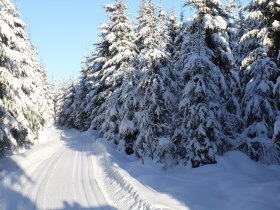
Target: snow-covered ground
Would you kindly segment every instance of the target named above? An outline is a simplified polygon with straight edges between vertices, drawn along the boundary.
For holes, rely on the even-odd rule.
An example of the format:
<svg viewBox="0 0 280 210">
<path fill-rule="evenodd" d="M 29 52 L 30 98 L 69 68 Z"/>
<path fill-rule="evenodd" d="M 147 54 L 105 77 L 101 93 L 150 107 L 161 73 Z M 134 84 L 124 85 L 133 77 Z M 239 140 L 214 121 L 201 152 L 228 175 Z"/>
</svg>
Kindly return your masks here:
<svg viewBox="0 0 280 210">
<path fill-rule="evenodd" d="M 75 130 L 51 128 L 43 133 L 36 145 L 31 149 L 5 159 L 0 159 L 0 209 L 14 210 L 19 209 L 63 209 L 67 210 L 82 209 L 169 209 L 214 210 L 280 210 L 280 166 L 268 166 L 253 162 L 240 152 L 231 152 L 218 159 L 219 163 L 215 165 L 210 165 L 194 169 L 189 169 L 185 167 L 178 167 L 166 170 L 157 166 L 149 160 L 144 160 L 145 164 L 133 156 L 126 156 L 116 150 L 114 146 L 98 137 L 94 132 L 81 133 Z"/>
</svg>

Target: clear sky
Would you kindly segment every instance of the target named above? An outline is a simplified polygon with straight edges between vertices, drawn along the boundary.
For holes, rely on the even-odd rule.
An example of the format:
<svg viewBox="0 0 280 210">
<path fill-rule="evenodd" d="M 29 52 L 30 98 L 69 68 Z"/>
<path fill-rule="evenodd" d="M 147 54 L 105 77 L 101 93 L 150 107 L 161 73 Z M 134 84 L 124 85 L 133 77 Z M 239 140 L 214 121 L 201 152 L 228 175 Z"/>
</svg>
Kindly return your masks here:
<svg viewBox="0 0 280 210">
<path fill-rule="evenodd" d="M 39 57 L 40 61 L 44 63 L 49 73 L 49 77 L 57 81 L 66 80 L 72 77 L 76 78 L 79 76 L 82 65 L 83 58 L 93 50 L 93 43 L 99 39 L 99 33 L 98 26 L 107 22 L 105 12 L 102 6 L 108 3 L 113 3 L 115 0 L 83 0 L 79 1 L 69 0 L 16 0 L 18 9 L 24 21 L 27 25 L 32 41 L 38 49 Z M 124 0 L 131 7 L 127 12 L 135 16 L 139 8 L 140 0 Z M 180 11 L 184 0 L 173 0 L 175 7 Z M 167 9 L 172 8 L 172 0 L 164 0 L 164 3 Z M 155 4 L 159 1 L 155 0 Z"/>
<path fill-rule="evenodd" d="M 81 63 L 86 55 L 93 51 L 93 45 L 99 38 L 99 33 L 98 26 L 107 22 L 107 20 L 103 6 L 104 4 L 116 2 L 113 0 L 34 0 L 16 0 L 18 9 L 24 21 L 27 25 L 32 41 L 38 49 L 39 57 L 40 61 L 44 63 L 49 73 L 49 76 L 57 82 L 71 78 L 78 78 L 82 67 Z M 186 0 L 163 0 L 166 10 L 168 10 L 174 6 L 179 15 L 183 4 Z M 128 11 L 132 16 L 136 16 L 139 9 L 140 0 L 124 0 L 130 7 Z M 185 8 L 185 16 L 188 17 L 193 12 Z M 246 4 L 250 0 L 245 0 L 241 2 Z M 155 4 L 157 4 L 159 0 L 154 0 Z"/>
</svg>

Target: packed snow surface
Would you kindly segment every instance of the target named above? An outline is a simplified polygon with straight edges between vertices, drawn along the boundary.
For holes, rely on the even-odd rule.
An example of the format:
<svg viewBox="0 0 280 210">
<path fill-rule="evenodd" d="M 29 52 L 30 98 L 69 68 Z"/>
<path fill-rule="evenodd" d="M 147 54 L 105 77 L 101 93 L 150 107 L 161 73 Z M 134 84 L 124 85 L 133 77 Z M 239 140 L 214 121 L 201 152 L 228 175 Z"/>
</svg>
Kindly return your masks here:
<svg viewBox="0 0 280 210">
<path fill-rule="evenodd" d="M 218 164 L 205 166 L 195 169 L 190 169 L 182 166 L 168 169 L 163 168 L 147 159 L 140 160 L 133 156 L 126 156 L 116 150 L 113 145 L 105 141 L 94 132 L 81 133 L 75 130 L 51 128 L 42 133 L 40 139 L 33 148 L 0 160 L 0 209 L 89 209 L 161 209 L 218 210 L 280 210 L 280 166 L 267 166 L 252 161 L 246 156 L 239 152 L 230 152 L 222 157 L 218 157 Z"/>
</svg>

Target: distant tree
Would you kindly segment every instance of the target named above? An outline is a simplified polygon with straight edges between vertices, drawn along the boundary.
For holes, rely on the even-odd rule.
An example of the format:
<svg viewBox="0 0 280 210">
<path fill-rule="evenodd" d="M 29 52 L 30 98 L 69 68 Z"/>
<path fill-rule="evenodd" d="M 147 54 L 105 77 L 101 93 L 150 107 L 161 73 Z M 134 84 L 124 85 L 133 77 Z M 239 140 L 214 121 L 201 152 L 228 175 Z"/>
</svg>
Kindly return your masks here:
<svg viewBox="0 0 280 210">
<path fill-rule="evenodd" d="M 89 129 L 91 123 L 89 118 L 91 113 L 89 112 L 88 107 L 90 104 L 92 90 L 94 90 L 94 86 L 93 85 L 96 79 L 94 75 L 96 71 L 100 70 L 100 66 L 98 62 L 94 61 L 97 57 L 94 52 L 85 58 L 85 60 L 83 63 L 83 67 L 81 72 L 81 76 L 78 83 L 76 87 L 76 94 L 75 96 L 73 113 L 74 117 L 74 122 L 75 128 L 77 128 L 81 130 L 85 130 Z"/>
<path fill-rule="evenodd" d="M 56 102 L 57 112 L 56 110 L 57 116 L 57 123 L 60 125 L 64 125 L 72 127 L 76 126 L 74 124 L 75 115 L 74 117 L 74 111 L 75 105 L 74 107 L 74 102 L 76 94 L 76 86 L 74 82 L 72 81 L 68 81 L 70 82 L 63 83 L 60 88 L 59 91 L 59 93 L 56 98 Z"/>
</svg>

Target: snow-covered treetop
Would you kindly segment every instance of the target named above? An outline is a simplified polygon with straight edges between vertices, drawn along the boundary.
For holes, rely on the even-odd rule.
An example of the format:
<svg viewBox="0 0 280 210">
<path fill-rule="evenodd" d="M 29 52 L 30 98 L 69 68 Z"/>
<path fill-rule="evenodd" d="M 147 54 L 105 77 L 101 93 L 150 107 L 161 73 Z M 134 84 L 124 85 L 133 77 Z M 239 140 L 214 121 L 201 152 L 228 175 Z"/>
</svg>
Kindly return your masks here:
<svg viewBox="0 0 280 210">
<path fill-rule="evenodd" d="M 126 4 L 125 4 L 123 0 L 116 0 L 116 3 L 114 4 L 106 4 L 104 7 L 110 16 L 111 11 L 112 12 L 114 12 L 119 10 L 123 11 L 127 9 L 128 9 L 129 6 Z"/>
<path fill-rule="evenodd" d="M 196 9 L 198 14 L 206 14 L 219 13 L 221 8 L 222 4 L 219 0 L 186 0 L 186 1 L 185 5 L 190 6 Z"/>
<path fill-rule="evenodd" d="M 197 17 L 193 17 L 192 19 L 203 19 L 204 25 L 206 29 L 210 29 L 211 31 L 215 31 L 226 30 L 228 26 L 229 22 L 228 24 L 229 15 L 226 11 L 226 6 L 225 6 L 218 0 L 206 0 L 208 1 L 202 0 L 187 0 L 185 4 L 186 5 L 191 6 L 197 10 Z"/>
<path fill-rule="evenodd" d="M 153 46 L 157 45 L 157 41 L 160 41 L 156 39 L 157 32 L 156 29 L 156 24 L 155 9 L 153 4 L 151 3 L 147 3 L 141 7 L 140 14 L 139 19 L 138 17 L 139 22 L 138 31 L 138 40 L 142 40 L 140 41 L 140 45 Z M 139 46 L 140 51 L 142 47 L 145 47 L 143 46 Z"/>
</svg>

